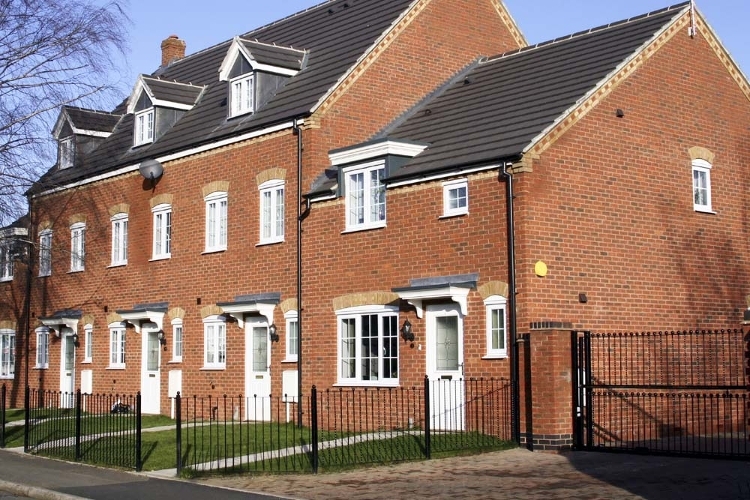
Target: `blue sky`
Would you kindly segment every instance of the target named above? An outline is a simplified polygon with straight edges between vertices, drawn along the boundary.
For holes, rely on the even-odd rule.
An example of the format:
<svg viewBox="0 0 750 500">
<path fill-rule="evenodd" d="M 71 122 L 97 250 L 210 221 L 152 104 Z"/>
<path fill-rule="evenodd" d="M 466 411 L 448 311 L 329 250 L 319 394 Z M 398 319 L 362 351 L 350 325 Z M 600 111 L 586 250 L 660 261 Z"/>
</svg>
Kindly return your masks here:
<svg viewBox="0 0 750 500">
<path fill-rule="evenodd" d="M 128 70 L 123 83 L 127 93 L 132 88 L 137 74 L 153 72 L 160 63 L 160 42 L 173 33 L 187 42 L 187 53 L 190 54 L 291 14 L 319 4 L 323 0 L 158 0 L 154 1 L 130 0 L 129 15 L 133 23 L 129 32 L 129 43 L 131 50 L 127 57 Z M 674 0 L 503 0 L 530 43 L 535 43 L 649 12 L 678 2 Z M 750 74 L 750 0 L 698 0 L 697 5 L 745 74 Z"/>
</svg>

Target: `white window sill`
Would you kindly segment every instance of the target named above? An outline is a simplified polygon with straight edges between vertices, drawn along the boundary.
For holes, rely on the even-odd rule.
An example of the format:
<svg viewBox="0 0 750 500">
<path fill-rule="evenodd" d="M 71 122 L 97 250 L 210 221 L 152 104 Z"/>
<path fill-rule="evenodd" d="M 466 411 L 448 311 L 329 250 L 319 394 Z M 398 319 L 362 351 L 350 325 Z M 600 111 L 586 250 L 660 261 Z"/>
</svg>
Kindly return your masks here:
<svg viewBox="0 0 750 500">
<path fill-rule="evenodd" d="M 0 376 L 0 380 L 14 380 L 14 375 L 9 375 L 11 376 Z"/>
<path fill-rule="evenodd" d="M 439 217 L 439 219 L 445 219 L 463 216 L 465 215 L 469 215 L 468 209 L 467 211 L 458 212 L 452 213 L 446 213 Z"/>
<path fill-rule="evenodd" d="M 122 366 L 109 366 L 104 369 L 106 370 L 125 370 L 126 368 L 124 365 Z"/>
<path fill-rule="evenodd" d="M 282 363 L 296 363 L 298 362 L 297 358 L 290 358 L 292 357 L 285 359 L 280 362 Z"/>
<path fill-rule="evenodd" d="M 10 277 L 6 277 L 0 278 L 0 282 L 11 282 L 13 281 L 13 277 L 12 276 Z"/>
<path fill-rule="evenodd" d="M 148 145 L 153 143 L 153 139 L 139 143 L 135 143 L 134 141 L 133 148 L 138 148 L 142 146 Z"/>
<path fill-rule="evenodd" d="M 256 247 L 272 245 L 282 243 L 285 241 L 282 237 L 281 239 L 277 239 L 269 240 L 262 241 L 256 244 Z"/>
<path fill-rule="evenodd" d="M 72 270 L 68 271 L 68 274 L 73 274 L 82 272 L 86 269 L 70 269 Z"/>
<path fill-rule="evenodd" d="M 229 113 L 231 114 L 228 115 L 228 119 L 232 119 L 248 115 L 253 113 L 254 110 L 248 110 L 244 111 L 238 112 L 234 114 Z"/>
<path fill-rule="evenodd" d="M 92 364 L 92 360 L 90 359 L 85 359 L 80 363 L 83 364 Z"/>
<path fill-rule="evenodd" d="M 369 382 L 363 381 L 340 381 L 337 383 L 333 384 L 333 387 L 371 387 L 392 388 L 396 388 L 400 387 L 399 380 L 390 380 L 388 381 Z"/>
<path fill-rule="evenodd" d="M 200 367 L 199 371 L 225 371 L 227 367 L 223 366 L 205 366 L 201 368 Z"/>
<path fill-rule="evenodd" d="M 108 267 L 109 268 L 114 268 L 127 266 L 127 261 L 123 262 L 110 264 Z"/>
<path fill-rule="evenodd" d="M 488 354 L 484 356 L 480 359 L 486 360 L 503 359 L 508 359 L 508 355 L 506 354 Z"/>
<path fill-rule="evenodd" d="M 715 215 L 718 213 L 710 208 L 698 207 L 694 207 L 694 211 L 698 213 L 714 214 Z"/>
<path fill-rule="evenodd" d="M 172 359 L 167 362 L 167 364 L 177 364 L 182 363 L 182 359 Z"/>
<path fill-rule="evenodd" d="M 39 274 L 38 277 L 41 278 L 47 277 L 51 276 L 51 273 L 47 273 L 49 274 Z"/>
<path fill-rule="evenodd" d="M 171 252 L 170 254 L 162 256 L 154 256 L 148 261 L 150 262 L 166 260 L 171 259 Z"/>
<path fill-rule="evenodd" d="M 218 253 L 226 252 L 227 248 L 223 247 L 221 248 L 206 249 L 200 254 L 204 255 Z"/>
<path fill-rule="evenodd" d="M 44 370 L 48 369 L 48 366 L 40 366 L 38 365 L 33 367 L 34 370 Z"/>
<path fill-rule="evenodd" d="M 359 226 L 348 227 L 340 234 L 345 234 L 365 231 L 381 229 L 387 226 L 386 222 L 374 224 Z"/>
</svg>

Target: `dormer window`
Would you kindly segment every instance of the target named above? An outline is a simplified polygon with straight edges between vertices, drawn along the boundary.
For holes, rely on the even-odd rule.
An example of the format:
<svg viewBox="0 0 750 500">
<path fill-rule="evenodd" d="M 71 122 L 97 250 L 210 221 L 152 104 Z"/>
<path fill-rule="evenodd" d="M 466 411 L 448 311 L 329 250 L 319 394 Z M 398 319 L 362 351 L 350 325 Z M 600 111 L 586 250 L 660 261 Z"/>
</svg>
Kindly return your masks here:
<svg viewBox="0 0 750 500">
<path fill-rule="evenodd" d="M 154 108 L 150 108 L 135 115 L 135 129 L 134 146 L 137 146 L 153 142 L 154 132 Z"/>
<path fill-rule="evenodd" d="M 234 79 L 230 82 L 231 90 L 231 117 L 233 117 L 254 112 L 254 79 L 253 75 L 244 75 Z"/>
<path fill-rule="evenodd" d="M 60 140 L 58 152 L 59 154 L 58 161 L 60 170 L 72 167 L 75 161 L 75 138 L 71 136 Z"/>
<path fill-rule="evenodd" d="M 231 118 L 252 113 L 261 108 L 285 85 L 287 81 L 303 69 L 306 63 L 307 55 L 305 51 L 236 37 L 231 44 L 219 70 L 219 81 L 228 82 L 228 117 Z"/>
</svg>

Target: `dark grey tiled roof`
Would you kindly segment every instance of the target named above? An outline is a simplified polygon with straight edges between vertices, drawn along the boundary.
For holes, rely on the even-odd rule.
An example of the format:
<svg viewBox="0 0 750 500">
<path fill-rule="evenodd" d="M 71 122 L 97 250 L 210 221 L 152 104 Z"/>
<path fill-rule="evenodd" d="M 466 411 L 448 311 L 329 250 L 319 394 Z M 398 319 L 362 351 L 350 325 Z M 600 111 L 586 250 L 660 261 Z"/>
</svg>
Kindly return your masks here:
<svg viewBox="0 0 750 500">
<path fill-rule="evenodd" d="M 194 105 L 204 88 L 203 86 L 199 86 L 171 81 L 166 81 L 158 78 L 154 78 L 143 76 L 142 79 L 144 83 L 148 88 L 152 95 L 157 99 L 179 104 L 190 105 Z"/>
<path fill-rule="evenodd" d="M 78 129 L 101 132 L 112 132 L 121 117 L 121 114 L 113 114 L 108 112 L 78 108 L 77 107 L 65 106 L 65 111 L 73 124 Z"/>
<path fill-rule="evenodd" d="M 86 164 L 72 169 L 51 170 L 40 180 L 51 185 L 59 185 L 77 181 L 147 159 L 187 149 L 224 138 L 308 115 L 318 102 L 415 0 L 332 0 L 242 35 L 243 39 L 302 50 L 308 53 L 307 65 L 288 81 L 266 105 L 255 113 L 227 120 L 227 84 L 219 81 L 219 68 L 230 46 L 231 40 L 186 57 L 157 72 L 161 80 L 188 83 L 197 86 L 207 86 L 194 108 L 184 114 L 174 127 L 154 143 L 133 149 L 133 115 L 126 115 L 118 124 L 113 133 L 87 160 Z M 121 105 L 116 112 L 123 112 Z"/>
<path fill-rule="evenodd" d="M 284 68 L 296 70 L 301 70 L 302 68 L 305 56 L 305 51 L 292 48 L 282 47 L 241 39 L 242 44 L 250 53 L 258 63 Z"/>
<path fill-rule="evenodd" d="M 431 100 L 420 104 L 406 121 L 398 121 L 379 135 L 395 139 L 425 142 L 431 144 L 428 148 L 392 175 L 389 180 L 418 177 L 431 173 L 463 166 L 480 165 L 519 157 L 527 146 L 606 77 L 685 9 L 689 3 L 684 3 L 666 9 L 498 56 L 469 69 L 448 88 Z"/>
</svg>

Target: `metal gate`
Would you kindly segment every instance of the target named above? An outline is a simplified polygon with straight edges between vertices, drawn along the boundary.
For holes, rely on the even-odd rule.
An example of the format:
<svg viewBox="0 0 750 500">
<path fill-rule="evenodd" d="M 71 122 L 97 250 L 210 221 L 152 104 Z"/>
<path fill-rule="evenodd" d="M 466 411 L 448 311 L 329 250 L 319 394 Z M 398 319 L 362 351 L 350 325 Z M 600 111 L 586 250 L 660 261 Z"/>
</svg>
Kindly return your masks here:
<svg viewBox="0 0 750 500">
<path fill-rule="evenodd" d="M 601 334 L 586 332 L 572 332 L 574 380 L 573 395 L 574 448 L 579 450 L 614 451 L 720 458 L 750 459 L 750 421 L 746 359 L 750 337 L 740 330 L 695 331 Z"/>
</svg>

